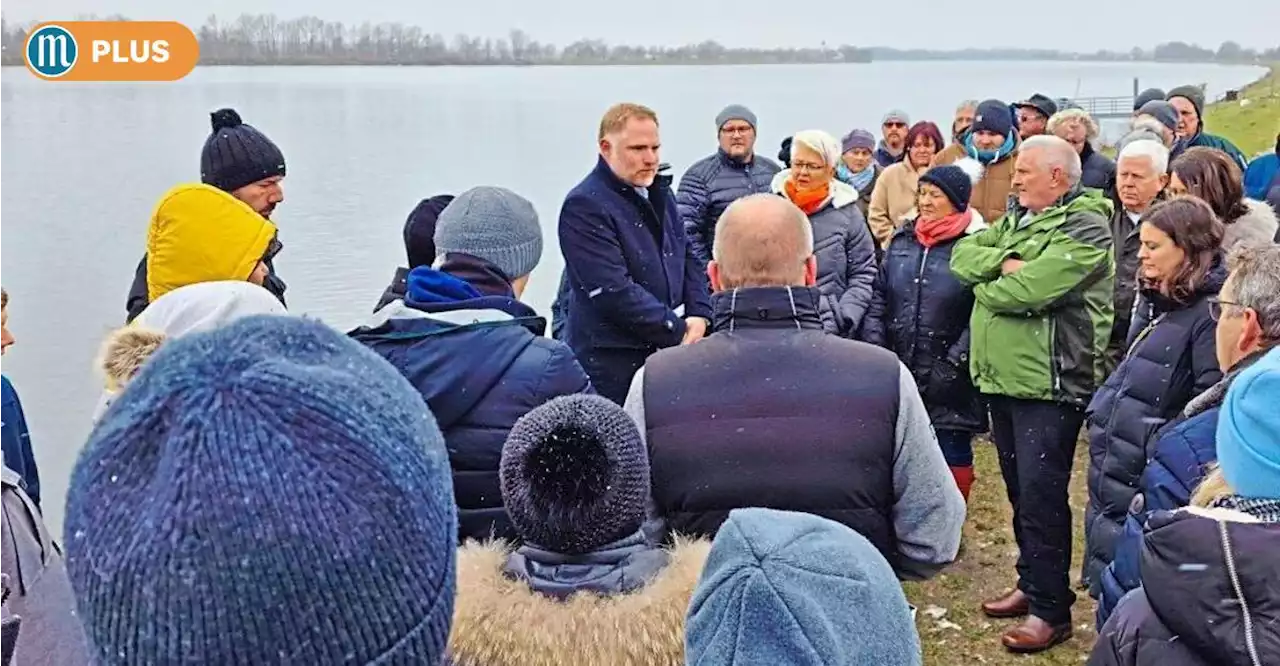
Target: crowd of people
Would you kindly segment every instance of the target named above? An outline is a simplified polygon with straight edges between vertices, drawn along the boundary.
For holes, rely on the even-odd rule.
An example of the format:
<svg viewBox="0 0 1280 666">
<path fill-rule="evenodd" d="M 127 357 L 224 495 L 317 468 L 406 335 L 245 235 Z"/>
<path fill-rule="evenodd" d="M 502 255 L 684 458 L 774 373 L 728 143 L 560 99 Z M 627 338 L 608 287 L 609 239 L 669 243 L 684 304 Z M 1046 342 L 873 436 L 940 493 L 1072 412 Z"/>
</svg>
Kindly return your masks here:
<svg viewBox="0 0 1280 666">
<path fill-rule="evenodd" d="M 784 142 L 780 164 L 756 152 L 757 115 L 737 104 L 715 116 L 718 149 L 674 179 L 660 160 L 659 116 L 641 104 L 613 105 L 599 123 L 596 166 L 566 195 L 556 224 L 563 264 L 551 325 L 521 298 L 544 253 L 543 226 L 532 203 L 512 190 L 486 185 L 421 200 L 403 225 L 406 259 L 364 323 L 347 333 L 289 312 L 274 261 L 283 247 L 271 213 L 284 202 L 282 149 L 229 108 L 216 111 L 200 158 L 201 182 L 177 185 L 156 204 L 124 318 L 98 355 L 105 389 L 71 479 L 61 543 L 44 527 L 36 456 L 15 390 L 4 379 L 4 615 L 6 664 L 283 663 L 346 664 L 921 664 L 921 640 L 900 581 L 930 579 L 958 559 L 974 470 L 975 437 L 987 433 L 997 452 L 1018 551 L 1009 593 L 980 603 L 986 616 L 1013 620 L 999 638 L 1011 653 L 1047 651 L 1071 637 L 1077 589 L 1099 599 L 1092 665 L 1249 664 L 1280 662 L 1280 415 L 1280 238 L 1275 209 L 1280 149 L 1249 164 L 1229 141 L 1205 132 L 1200 88 L 1143 92 L 1114 162 L 1097 149 L 1098 123 L 1048 97 L 960 102 L 948 131 L 891 109 L 878 132 L 798 130 Z M 1069 478 L 1082 428 L 1089 452 L 1085 566 L 1073 584 Z M 3 349 L 12 345 L 4 292 Z"/>
</svg>

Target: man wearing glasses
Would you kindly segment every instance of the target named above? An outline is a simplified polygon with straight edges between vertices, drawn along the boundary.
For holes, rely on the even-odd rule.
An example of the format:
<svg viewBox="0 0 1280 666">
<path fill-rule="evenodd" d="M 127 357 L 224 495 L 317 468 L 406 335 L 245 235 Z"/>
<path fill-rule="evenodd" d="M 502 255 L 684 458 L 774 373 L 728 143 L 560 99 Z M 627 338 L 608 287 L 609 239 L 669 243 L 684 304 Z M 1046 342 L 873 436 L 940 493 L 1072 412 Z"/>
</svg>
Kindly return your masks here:
<svg viewBox="0 0 1280 666">
<path fill-rule="evenodd" d="M 754 152 L 757 135 L 757 117 L 748 107 L 735 104 L 725 107 L 716 117 L 719 147 L 715 153 L 691 165 L 680 181 L 677 197 L 678 210 L 692 252 L 704 269 L 710 260 L 716 222 L 727 207 L 738 199 L 752 194 L 768 192 L 773 176 L 781 170 L 775 162 Z"/>
<path fill-rule="evenodd" d="M 906 139 L 910 123 L 910 119 L 906 112 L 899 109 L 894 109 L 885 114 L 882 120 L 882 140 L 874 153 L 875 160 L 883 167 L 888 167 L 902 160 L 906 152 Z M 941 149 L 941 145 L 936 148 Z"/>
<path fill-rule="evenodd" d="M 1037 92 L 1026 100 L 1019 102 L 1015 104 L 1020 138 L 1024 140 L 1034 136 L 1048 133 L 1047 126 L 1048 120 L 1059 111 L 1057 105 L 1051 98 Z"/>
</svg>

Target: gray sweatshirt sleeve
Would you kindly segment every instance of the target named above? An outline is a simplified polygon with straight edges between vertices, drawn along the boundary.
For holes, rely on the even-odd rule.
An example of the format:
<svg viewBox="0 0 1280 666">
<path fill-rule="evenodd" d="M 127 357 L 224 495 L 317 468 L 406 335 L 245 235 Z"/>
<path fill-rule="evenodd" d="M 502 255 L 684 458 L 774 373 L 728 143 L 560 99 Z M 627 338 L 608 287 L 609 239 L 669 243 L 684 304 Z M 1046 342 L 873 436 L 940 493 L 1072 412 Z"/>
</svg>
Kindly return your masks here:
<svg viewBox="0 0 1280 666">
<path fill-rule="evenodd" d="M 641 439 L 647 446 L 644 397 L 643 399 L 644 370 L 642 366 L 634 375 L 628 394 L 624 402 L 624 410 L 637 425 Z M 646 514 L 646 519 L 642 529 L 650 543 L 662 543 L 666 537 L 666 522 L 659 513 L 651 492 L 647 503 Z"/>
<path fill-rule="evenodd" d="M 898 575 L 904 580 L 921 580 L 931 577 L 953 561 L 957 554 L 966 513 L 965 503 L 947 467 L 926 410 L 910 372 L 900 362 L 899 385 L 900 401 L 897 420 L 893 482 L 895 497 L 893 518 L 900 557 Z"/>
</svg>

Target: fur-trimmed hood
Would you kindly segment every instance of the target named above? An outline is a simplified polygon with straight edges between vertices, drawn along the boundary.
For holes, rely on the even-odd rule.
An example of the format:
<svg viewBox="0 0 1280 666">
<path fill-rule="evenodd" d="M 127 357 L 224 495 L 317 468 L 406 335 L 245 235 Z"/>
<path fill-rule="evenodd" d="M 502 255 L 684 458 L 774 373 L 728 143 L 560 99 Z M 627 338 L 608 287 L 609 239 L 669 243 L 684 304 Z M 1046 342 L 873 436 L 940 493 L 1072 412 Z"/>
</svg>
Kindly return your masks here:
<svg viewBox="0 0 1280 666">
<path fill-rule="evenodd" d="M 144 363 L 163 343 L 168 338 L 164 332 L 140 326 L 129 326 L 112 332 L 101 346 L 97 364 L 104 375 L 108 391 L 118 391 L 139 371 Z"/>
<path fill-rule="evenodd" d="M 670 562 L 645 588 L 630 594 L 608 597 L 579 592 L 562 602 L 534 592 L 525 582 L 504 577 L 503 567 L 511 550 L 501 541 L 483 543 L 468 541 L 459 550 L 457 564 L 457 595 L 448 652 L 453 666 L 512 666 L 530 664 L 609 664 L 615 666 L 679 666 L 684 664 L 684 625 L 689 603 L 711 546 L 709 540 L 678 540 L 672 548 Z"/>
<path fill-rule="evenodd" d="M 1241 242 L 1252 245 L 1261 244 L 1269 245 L 1274 243 L 1277 231 L 1280 226 L 1276 213 L 1267 203 L 1245 198 L 1244 203 L 1248 209 L 1247 213 L 1230 224 L 1226 225 L 1223 241 L 1223 248 L 1228 252 Z"/>
</svg>

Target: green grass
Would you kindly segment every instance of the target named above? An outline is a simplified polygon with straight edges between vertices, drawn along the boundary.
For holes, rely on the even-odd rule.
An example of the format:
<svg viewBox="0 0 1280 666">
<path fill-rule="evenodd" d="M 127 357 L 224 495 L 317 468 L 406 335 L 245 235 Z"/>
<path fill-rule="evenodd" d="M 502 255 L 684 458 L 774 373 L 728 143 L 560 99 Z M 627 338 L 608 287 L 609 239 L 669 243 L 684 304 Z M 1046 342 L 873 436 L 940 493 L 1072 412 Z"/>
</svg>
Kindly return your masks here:
<svg viewBox="0 0 1280 666">
<path fill-rule="evenodd" d="M 1277 134 L 1280 130 L 1280 64 L 1271 66 L 1271 71 L 1266 77 L 1242 90 L 1241 102 L 1221 102 L 1210 105 L 1205 111 L 1204 122 L 1208 132 L 1226 137 L 1238 146 L 1250 158 L 1275 148 Z"/>
<path fill-rule="evenodd" d="M 1018 621 L 987 619 L 980 610 L 980 603 L 1011 588 L 1017 582 L 1014 567 L 1017 551 L 1011 530 L 1012 512 L 1006 498 L 994 447 L 988 440 L 975 441 L 975 466 L 978 478 L 972 491 L 960 558 L 956 563 L 931 581 L 904 584 L 908 598 L 918 609 L 918 625 L 926 665 L 980 664 L 1077 665 L 1083 663 L 1096 638 L 1093 628 L 1094 603 L 1085 592 L 1077 591 L 1079 598 L 1074 608 L 1075 636 L 1066 643 L 1039 655 L 1021 656 L 1008 653 L 1000 643 L 1000 634 Z M 1077 579 L 1084 548 L 1083 515 L 1086 500 L 1087 442 L 1082 438 L 1077 448 L 1070 489 L 1074 525 L 1072 581 Z M 945 609 L 946 613 L 939 618 L 930 617 L 930 610 Z"/>
</svg>

